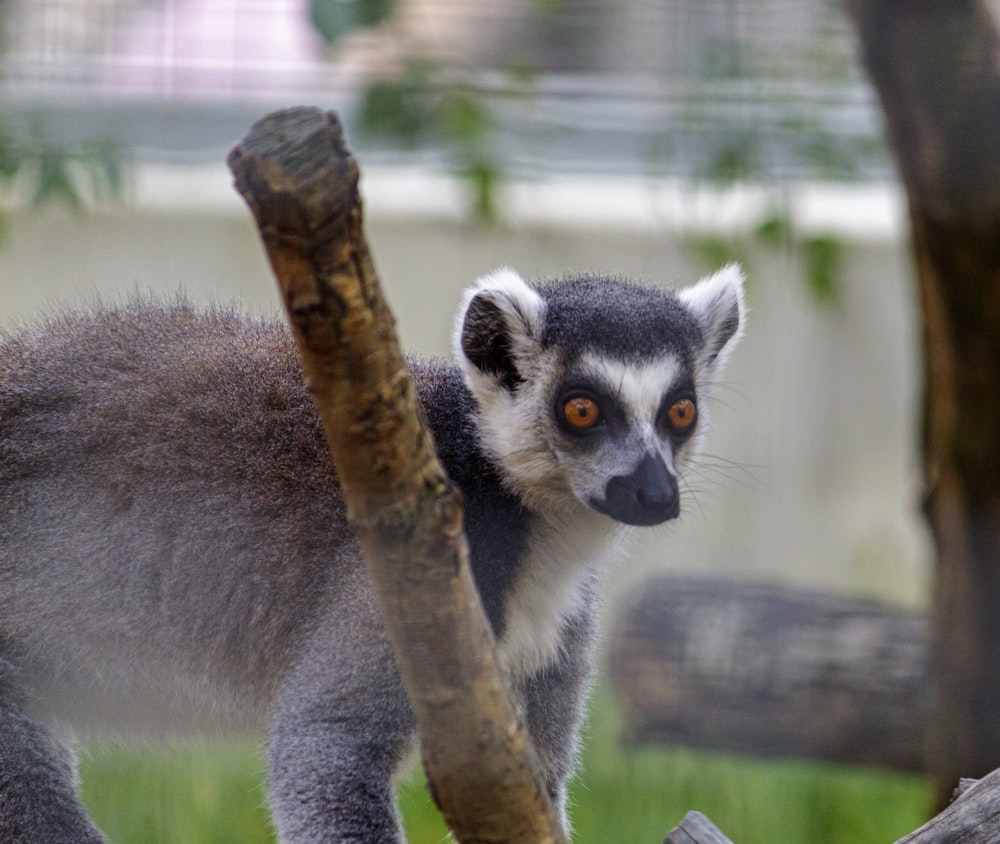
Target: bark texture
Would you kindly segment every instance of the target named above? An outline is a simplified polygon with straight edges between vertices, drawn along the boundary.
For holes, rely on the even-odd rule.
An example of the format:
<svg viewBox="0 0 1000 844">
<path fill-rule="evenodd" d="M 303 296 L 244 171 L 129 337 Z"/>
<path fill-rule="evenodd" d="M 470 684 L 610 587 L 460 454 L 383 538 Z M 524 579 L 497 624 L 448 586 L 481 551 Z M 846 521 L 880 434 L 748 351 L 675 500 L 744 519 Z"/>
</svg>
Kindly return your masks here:
<svg viewBox="0 0 1000 844">
<path fill-rule="evenodd" d="M 891 140 L 908 196 L 915 268 L 924 321 L 925 372 L 924 443 L 926 482 L 925 510 L 937 544 L 934 629 L 932 640 L 933 715 L 929 730 L 928 763 L 935 779 L 937 804 L 943 806 L 959 776 L 982 776 L 1000 764 L 1000 586 L 1000 52 L 995 21 L 982 0 L 846 0 L 860 36 L 865 62 L 882 101 Z"/>
<path fill-rule="evenodd" d="M 434 796 L 459 842 L 565 842 L 541 779 L 526 730 L 516 717 L 494 658 L 492 634 L 482 612 L 467 561 L 460 499 L 435 457 L 431 438 L 421 423 L 414 394 L 363 231 L 358 166 L 347 149 L 336 115 L 303 107 L 275 113 L 257 122 L 228 158 L 238 190 L 251 208 L 278 283 L 298 347 L 306 381 L 317 405 L 352 521 L 364 550 L 403 679 L 417 719 L 424 763 Z"/>
</svg>

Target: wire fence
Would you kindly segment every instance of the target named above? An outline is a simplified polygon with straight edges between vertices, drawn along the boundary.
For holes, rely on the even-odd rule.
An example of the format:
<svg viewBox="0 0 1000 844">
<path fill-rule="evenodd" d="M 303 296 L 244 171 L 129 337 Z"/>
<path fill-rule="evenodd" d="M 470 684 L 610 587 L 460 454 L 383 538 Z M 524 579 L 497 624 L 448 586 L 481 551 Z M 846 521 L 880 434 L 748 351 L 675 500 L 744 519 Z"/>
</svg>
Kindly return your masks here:
<svg viewBox="0 0 1000 844">
<path fill-rule="evenodd" d="M 329 47 L 310 21 L 310 0 L 0 0 L 0 120 L 44 113 L 62 137 L 112 132 L 125 146 L 153 157 L 199 158 L 265 106 L 309 102 L 343 111 L 350 126 L 375 83 L 409 79 L 415 68 L 434 68 L 422 81 L 471 94 L 488 105 L 489 149 L 515 170 L 562 169 L 637 170 L 707 179 L 816 177 L 869 178 L 886 172 L 878 111 L 855 54 L 853 33 L 836 4 L 825 0 L 609 0 L 398 0 L 390 18 L 371 30 L 357 31 Z M 448 157 L 447 144 L 431 137 L 415 151 L 392 142 L 390 131 L 367 143 L 375 154 L 421 156 L 432 162 Z M 343 7 L 359 0 L 328 0 Z"/>
</svg>

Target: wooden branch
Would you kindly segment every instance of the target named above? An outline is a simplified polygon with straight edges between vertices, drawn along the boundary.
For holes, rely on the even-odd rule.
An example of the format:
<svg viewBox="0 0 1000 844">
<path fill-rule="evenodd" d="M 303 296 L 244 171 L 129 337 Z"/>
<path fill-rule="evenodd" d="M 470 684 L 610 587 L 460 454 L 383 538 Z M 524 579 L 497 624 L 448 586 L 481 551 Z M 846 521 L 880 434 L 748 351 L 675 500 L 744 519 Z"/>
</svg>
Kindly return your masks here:
<svg viewBox="0 0 1000 844">
<path fill-rule="evenodd" d="M 494 658 L 493 641 L 468 566 L 460 500 L 436 458 L 429 435 L 420 422 L 414 393 L 364 236 L 357 164 L 346 148 L 336 115 L 301 107 L 275 113 L 257 122 L 228 158 L 236 186 L 252 210 L 280 288 L 310 390 L 316 402 L 352 521 L 363 547 L 401 674 L 418 723 L 425 769 L 435 798 L 457 839 L 463 842 L 565 842 L 540 776 L 530 742 L 513 709 Z"/>
<path fill-rule="evenodd" d="M 695 811 L 690 811 L 679 825 L 673 829 L 662 844 L 734 844 L 704 815 Z"/>
</svg>

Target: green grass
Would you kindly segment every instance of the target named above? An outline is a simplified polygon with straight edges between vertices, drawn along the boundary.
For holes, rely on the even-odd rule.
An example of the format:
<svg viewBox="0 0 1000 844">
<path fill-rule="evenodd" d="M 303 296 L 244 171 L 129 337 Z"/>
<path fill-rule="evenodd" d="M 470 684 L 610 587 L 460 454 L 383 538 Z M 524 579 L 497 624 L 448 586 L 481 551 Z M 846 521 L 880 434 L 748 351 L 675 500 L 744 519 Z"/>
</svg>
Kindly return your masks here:
<svg viewBox="0 0 1000 844">
<path fill-rule="evenodd" d="M 260 753 L 250 746 L 189 746 L 154 751 L 110 745 L 87 748 L 81 756 L 81 794 L 95 821 L 114 844 L 271 844 L 275 839 L 265 804 L 263 764 Z"/>
<path fill-rule="evenodd" d="M 924 778 L 877 771 L 794 761 L 763 761 L 677 749 L 649 748 L 627 752 L 617 744 L 618 722 L 607 695 L 599 692 L 592 714 L 581 775 L 573 790 L 574 841 L 580 844 L 657 844 L 692 808 L 704 812 L 737 844 L 890 844 L 924 822 L 930 795 Z M 90 749 L 82 758 L 83 795 L 96 820 L 115 844 L 250 844 L 274 841 L 265 806 L 261 755 L 250 747 L 213 746 L 156 752 L 103 747 Z M 400 800 L 411 844 L 434 844 L 446 838 L 445 828 L 418 778 L 402 786 Z"/>
</svg>

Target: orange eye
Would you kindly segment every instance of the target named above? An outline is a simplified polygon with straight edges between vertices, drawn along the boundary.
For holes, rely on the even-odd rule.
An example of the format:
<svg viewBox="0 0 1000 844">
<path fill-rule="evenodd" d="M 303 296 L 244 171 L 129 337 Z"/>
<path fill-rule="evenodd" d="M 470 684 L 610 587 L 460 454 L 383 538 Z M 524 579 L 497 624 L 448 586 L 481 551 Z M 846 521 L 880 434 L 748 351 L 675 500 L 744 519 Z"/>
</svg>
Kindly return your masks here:
<svg viewBox="0 0 1000 844">
<path fill-rule="evenodd" d="M 668 417 L 671 424 L 676 430 L 681 431 L 687 430 L 693 425 L 696 418 L 696 407 L 693 401 L 685 398 L 677 401 L 668 409 Z"/>
<path fill-rule="evenodd" d="M 596 402 L 589 398 L 583 397 L 575 397 L 566 401 L 563 407 L 564 417 L 571 427 L 580 430 L 590 429 L 600 419 L 600 410 Z"/>
</svg>

